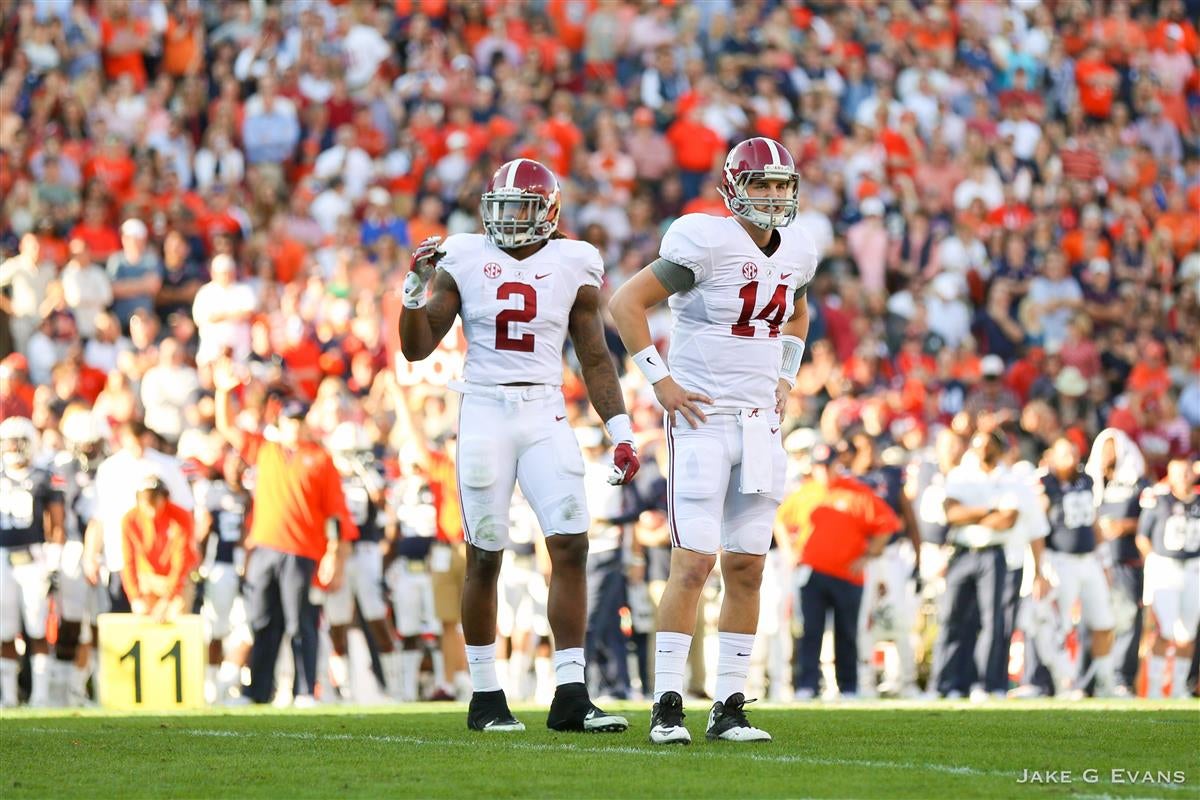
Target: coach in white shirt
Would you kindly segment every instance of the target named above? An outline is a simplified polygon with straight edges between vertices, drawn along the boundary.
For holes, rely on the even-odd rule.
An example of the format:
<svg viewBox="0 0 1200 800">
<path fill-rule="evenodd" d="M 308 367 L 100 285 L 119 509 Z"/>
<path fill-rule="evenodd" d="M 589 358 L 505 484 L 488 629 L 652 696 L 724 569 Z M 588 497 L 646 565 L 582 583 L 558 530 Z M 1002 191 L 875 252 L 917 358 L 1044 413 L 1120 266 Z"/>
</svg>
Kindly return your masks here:
<svg viewBox="0 0 1200 800">
<path fill-rule="evenodd" d="M 948 526 L 947 543 L 954 547 L 946 572 L 946 588 L 940 603 L 936 661 L 943 666 L 936 686 L 940 695 L 963 694 L 967 689 L 999 695 L 1007 693 L 1008 673 L 1007 619 L 1005 603 L 1009 574 L 1006 551 L 1012 538 L 1025 538 L 1020 509 L 1030 499 L 1022 489 L 1025 480 L 1015 477 L 1000 463 L 1011 446 L 1002 432 L 977 433 L 971 441 L 971 451 L 947 477 L 945 487 L 945 509 Z M 972 638 L 975 621 L 966 611 L 973 599 L 979 610 L 975 658 L 977 678 L 983 686 L 969 687 L 963 684 L 964 671 L 957 667 L 969 654 L 959 653 Z M 1035 554 L 1034 578 L 1036 584 L 1044 584 L 1038 569 L 1042 539 L 1031 541 Z"/>
<path fill-rule="evenodd" d="M 235 361 L 243 361 L 249 357 L 251 345 L 251 317 L 257 309 L 258 301 L 253 289 L 248 285 L 236 281 L 236 264 L 230 256 L 222 254 L 213 258 L 211 265 L 212 280 L 199 289 L 193 302 L 193 317 L 197 326 L 200 341 L 196 364 L 203 365 L 219 357 L 225 348 L 232 348 Z"/>
</svg>

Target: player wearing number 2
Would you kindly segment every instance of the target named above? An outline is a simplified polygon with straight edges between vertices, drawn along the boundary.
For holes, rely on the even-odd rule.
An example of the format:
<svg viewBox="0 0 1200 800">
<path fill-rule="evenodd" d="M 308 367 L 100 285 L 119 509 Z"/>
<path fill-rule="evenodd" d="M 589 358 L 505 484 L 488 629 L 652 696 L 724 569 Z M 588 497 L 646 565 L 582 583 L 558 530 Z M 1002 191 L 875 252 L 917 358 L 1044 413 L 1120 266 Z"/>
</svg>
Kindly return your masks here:
<svg viewBox="0 0 1200 800">
<path fill-rule="evenodd" d="M 1177 458 L 1168 463 L 1166 482 L 1143 491 L 1136 543 L 1145 560 L 1144 604 L 1152 611 L 1151 618 L 1158 631 L 1147 666 L 1148 678 L 1147 698 L 1162 698 L 1166 655 L 1172 644 L 1175 650 L 1174 671 L 1172 677 L 1172 697 L 1187 697 L 1186 678 L 1194 649 L 1197 626 L 1200 622 L 1200 497 L 1195 490 L 1195 477 L 1188 459 Z"/>
<path fill-rule="evenodd" d="M 767 741 L 771 736 L 746 721 L 744 691 L 759 612 L 759 590 L 775 514 L 783 495 L 786 459 L 780 432 L 780 417 L 798 370 L 809 325 L 806 292 L 819 260 L 814 242 L 793 222 L 797 209 L 798 179 L 792 157 L 780 143 L 760 136 L 735 145 L 725 161 L 720 189 L 733 218 L 689 213 L 674 222 L 663 237 L 659 258 L 624 285 L 611 300 L 612 314 L 625 345 L 651 384 L 666 413 L 669 458 L 668 515 L 673 548 L 669 580 L 661 603 L 656 648 L 655 700 L 650 738 L 655 743 L 689 743 L 691 738 L 682 721 L 683 668 L 690 648 L 697 600 L 720 552 L 725 591 L 719 624 L 719 651 L 716 698 L 709 715 L 707 737 L 732 741 Z M 650 339 L 646 311 L 667 299 L 673 316 L 669 371 Z"/>
<path fill-rule="evenodd" d="M 485 235 L 463 234 L 426 240 L 414 252 L 412 268 L 406 278 L 400 328 L 402 352 L 410 362 L 428 357 L 449 330 L 456 314 L 462 317 L 468 345 L 463 380 L 450 385 L 462 394 L 456 464 L 469 563 L 462 602 L 463 628 L 473 689 L 467 724 L 473 730 L 504 732 L 525 729 L 511 714 L 497 678 L 495 662 L 497 580 L 508 535 L 509 509 L 516 480 L 538 517 L 553 566 L 548 602 L 555 643 L 556 691 L 546 725 L 555 730 L 624 731 L 626 719 L 602 712 L 591 703 L 585 686 L 583 646 L 586 621 L 586 568 L 589 520 L 583 483 L 584 463 L 570 427 L 561 390 L 563 343 L 570 332 L 593 406 L 604 420 L 615 447 L 612 483 L 628 483 L 639 465 L 614 365 L 604 340 L 599 292 L 604 268 L 599 252 L 590 244 L 554 237 L 561 209 L 556 176 L 536 160 L 516 159 L 499 167 L 480 199 Z"/>
</svg>

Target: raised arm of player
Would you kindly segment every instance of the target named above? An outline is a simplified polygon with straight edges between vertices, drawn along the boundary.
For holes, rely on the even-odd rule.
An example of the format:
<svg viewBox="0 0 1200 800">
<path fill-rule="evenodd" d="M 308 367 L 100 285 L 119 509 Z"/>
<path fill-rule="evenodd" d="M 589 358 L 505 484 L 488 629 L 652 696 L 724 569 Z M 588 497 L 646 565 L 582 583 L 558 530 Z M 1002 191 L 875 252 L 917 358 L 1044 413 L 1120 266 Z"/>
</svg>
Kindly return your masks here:
<svg viewBox="0 0 1200 800">
<path fill-rule="evenodd" d="M 453 279 L 446 271 L 436 271 L 436 265 L 444 253 L 440 246 L 440 237 L 429 237 L 413 251 L 411 266 L 404 283 L 402 308 L 399 327 L 402 354 L 410 362 L 423 360 L 431 354 L 449 331 L 461 306 L 461 296 Z M 432 281 L 432 291 L 426 299 L 426 286 Z"/>
<path fill-rule="evenodd" d="M 615 446 L 614 465 L 619 473 L 614 483 L 627 484 L 638 471 L 639 464 L 632 436 L 632 427 L 627 414 L 614 362 L 605 341 L 599 288 L 590 284 L 579 287 L 568 321 L 569 332 L 577 354 L 592 405 L 605 422 Z"/>
<path fill-rule="evenodd" d="M 659 354 L 647 351 L 653 349 L 648 320 L 648 310 L 663 302 L 674 292 L 665 285 L 655 271 L 655 264 L 666 265 L 667 271 L 684 269 L 659 258 L 654 264 L 649 265 L 620 287 L 610 300 L 609 309 L 624 345 L 644 374 L 651 370 L 647 377 L 661 373 L 657 380 L 650 380 L 656 396 L 674 425 L 676 412 L 680 413 L 693 428 L 707 419 L 696 402 L 712 403 L 711 399 L 701 393 L 685 391 L 666 370 Z"/>
</svg>

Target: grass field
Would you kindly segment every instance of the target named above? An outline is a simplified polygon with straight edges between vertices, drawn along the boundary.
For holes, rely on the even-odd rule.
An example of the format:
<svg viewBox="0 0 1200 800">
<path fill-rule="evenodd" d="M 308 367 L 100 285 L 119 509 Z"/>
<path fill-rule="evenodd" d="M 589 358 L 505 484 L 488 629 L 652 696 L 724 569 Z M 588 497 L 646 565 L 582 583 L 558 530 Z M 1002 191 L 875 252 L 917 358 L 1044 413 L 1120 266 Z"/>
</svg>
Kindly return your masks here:
<svg viewBox="0 0 1200 800">
<path fill-rule="evenodd" d="M 695 741 L 690 747 L 654 747 L 647 742 L 648 712 L 643 704 L 617 704 L 631 716 L 631 730 L 623 735 L 556 734 L 545 729 L 543 709 L 514 708 L 529 728 L 523 735 L 469 734 L 462 705 L 373 708 L 338 707 L 282 712 L 271 709 L 129 717 L 100 712 L 5 712 L 0 719 L 0 797 L 9 800 L 30 797 L 213 797 L 678 798 L 778 798 L 1159 797 L 1177 799 L 1200 797 L 1200 702 L 1152 703 L 937 703 L 842 704 L 799 707 L 752 707 L 751 720 L 774 733 L 775 742 L 753 746 L 704 741 L 704 713 L 695 706 L 687 720 Z M 1071 784 L 1019 784 L 1024 770 L 1072 770 Z M 1183 772 L 1183 783 L 1132 783 L 1134 772 Z"/>
</svg>

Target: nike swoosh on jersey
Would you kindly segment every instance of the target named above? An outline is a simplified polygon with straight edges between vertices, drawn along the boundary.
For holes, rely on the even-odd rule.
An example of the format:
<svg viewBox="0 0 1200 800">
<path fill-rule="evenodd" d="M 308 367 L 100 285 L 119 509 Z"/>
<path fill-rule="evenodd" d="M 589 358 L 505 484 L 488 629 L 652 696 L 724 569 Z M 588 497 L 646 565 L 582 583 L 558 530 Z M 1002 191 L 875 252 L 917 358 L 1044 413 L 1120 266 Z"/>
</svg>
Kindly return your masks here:
<svg viewBox="0 0 1200 800">
<path fill-rule="evenodd" d="M 543 279 L 549 276 L 550 272 L 545 274 L 535 274 L 534 278 L 537 280 Z"/>
<path fill-rule="evenodd" d="M 557 416 L 557 414 L 555 418 L 557 422 L 558 421 L 561 421 L 565 419 L 566 418 L 564 414 L 564 416 Z"/>
<path fill-rule="evenodd" d="M 788 278 L 793 273 L 785 273 L 780 275 L 781 280 L 784 280 Z"/>
<path fill-rule="evenodd" d="M 770 431 L 773 434 L 778 433 L 779 429 L 780 428 L 771 428 Z"/>
</svg>

